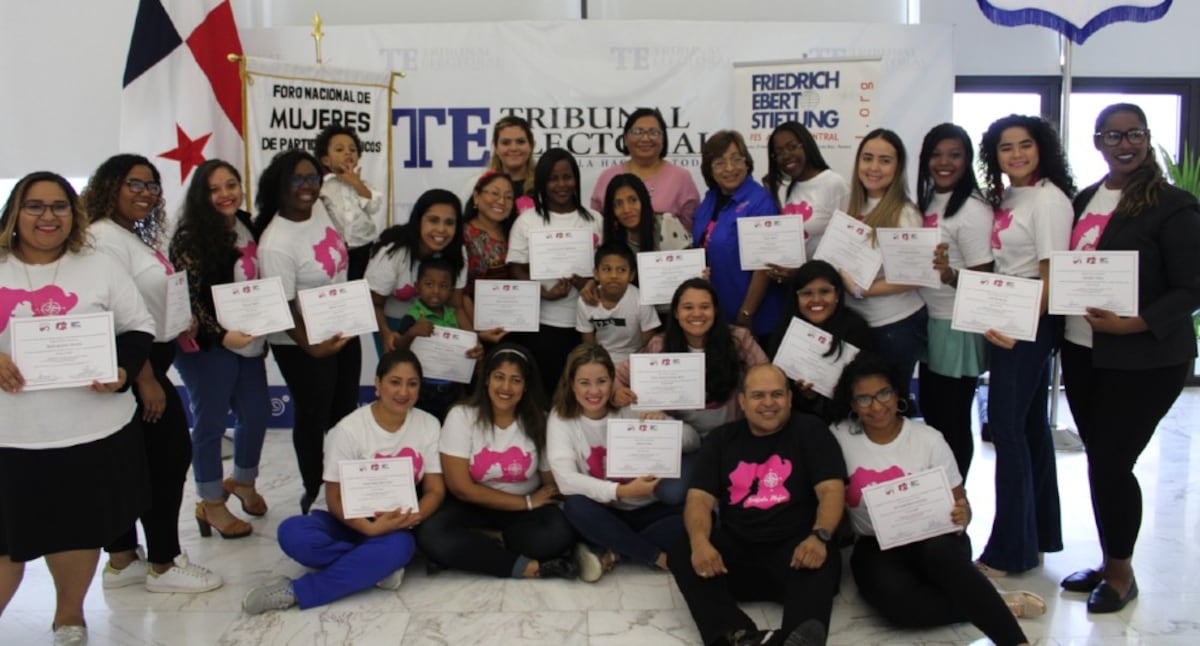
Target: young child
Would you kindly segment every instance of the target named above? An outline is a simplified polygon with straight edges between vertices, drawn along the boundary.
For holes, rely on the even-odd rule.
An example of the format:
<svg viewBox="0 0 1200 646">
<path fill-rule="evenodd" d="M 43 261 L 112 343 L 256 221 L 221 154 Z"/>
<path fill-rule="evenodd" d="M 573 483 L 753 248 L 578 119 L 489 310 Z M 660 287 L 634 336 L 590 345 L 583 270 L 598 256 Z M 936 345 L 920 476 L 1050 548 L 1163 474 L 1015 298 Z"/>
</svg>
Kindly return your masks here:
<svg viewBox="0 0 1200 646">
<path fill-rule="evenodd" d="M 416 296 L 397 329 L 401 336 L 397 342 L 397 348 L 408 349 L 416 337 L 433 335 L 434 326 L 461 328 L 456 309 L 448 304 L 453 288 L 453 268 L 449 261 L 442 258 L 431 258 L 421 262 L 417 269 Z M 442 423 L 449 408 L 462 394 L 461 384 L 439 379 L 423 378 L 417 407 L 435 416 Z"/>
<path fill-rule="evenodd" d="M 615 363 L 620 364 L 631 354 L 642 348 L 660 325 L 660 320 L 653 306 L 639 304 L 639 290 L 632 282 L 636 274 L 634 253 L 626 244 L 617 242 L 604 245 L 596 252 L 594 274 L 599 302 L 596 306 L 589 305 L 582 299 L 578 300 L 576 330 L 580 332 L 584 343 L 597 343 L 606 349 Z"/>
<path fill-rule="evenodd" d="M 371 247 L 378 237 L 379 229 L 375 219 L 383 204 L 383 194 L 366 184 L 360 175 L 359 161 L 362 144 L 356 132 L 346 126 L 335 124 L 324 129 L 315 139 L 315 152 L 326 173 L 320 195 L 322 204 L 342 234 L 349 249 L 348 281 L 363 278 L 370 255 Z"/>
</svg>

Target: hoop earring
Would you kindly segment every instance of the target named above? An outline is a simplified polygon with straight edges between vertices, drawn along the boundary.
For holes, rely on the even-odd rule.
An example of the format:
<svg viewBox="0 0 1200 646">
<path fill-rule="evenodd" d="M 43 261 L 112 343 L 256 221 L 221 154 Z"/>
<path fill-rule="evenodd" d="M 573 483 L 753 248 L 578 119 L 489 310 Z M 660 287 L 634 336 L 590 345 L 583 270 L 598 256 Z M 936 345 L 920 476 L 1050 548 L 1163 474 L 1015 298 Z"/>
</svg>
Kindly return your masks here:
<svg viewBox="0 0 1200 646">
<path fill-rule="evenodd" d="M 905 397 L 897 402 L 897 409 L 898 413 L 903 414 L 907 413 L 910 407 L 908 400 Z"/>
<path fill-rule="evenodd" d="M 852 426 L 851 431 L 852 434 L 861 434 L 865 432 L 865 428 L 859 415 L 852 409 L 848 412 L 847 418 L 851 425 Z"/>
</svg>

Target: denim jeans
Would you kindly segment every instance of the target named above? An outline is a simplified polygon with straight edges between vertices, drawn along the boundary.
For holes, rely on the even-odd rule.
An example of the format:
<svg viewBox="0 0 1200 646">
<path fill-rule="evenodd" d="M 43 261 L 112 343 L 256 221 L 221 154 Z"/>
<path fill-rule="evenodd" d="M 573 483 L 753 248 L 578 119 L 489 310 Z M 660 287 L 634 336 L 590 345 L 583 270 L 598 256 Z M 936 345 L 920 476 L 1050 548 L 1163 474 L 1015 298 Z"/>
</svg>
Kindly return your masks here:
<svg viewBox="0 0 1200 646">
<path fill-rule="evenodd" d="M 670 506 L 656 502 L 644 507 L 626 510 L 610 507 L 581 495 L 566 496 L 563 510 L 567 519 L 579 534 L 589 542 L 601 548 L 615 552 L 624 557 L 653 566 L 660 554 L 665 553 L 670 546 L 683 535 L 682 506 Z"/>
<path fill-rule="evenodd" d="M 927 311 L 923 306 L 920 310 L 899 321 L 878 327 L 870 328 L 875 351 L 888 358 L 896 367 L 903 379 L 911 380 L 917 363 L 924 352 L 928 337 L 927 328 Z M 906 383 L 909 391 L 911 392 L 911 385 Z"/>
</svg>

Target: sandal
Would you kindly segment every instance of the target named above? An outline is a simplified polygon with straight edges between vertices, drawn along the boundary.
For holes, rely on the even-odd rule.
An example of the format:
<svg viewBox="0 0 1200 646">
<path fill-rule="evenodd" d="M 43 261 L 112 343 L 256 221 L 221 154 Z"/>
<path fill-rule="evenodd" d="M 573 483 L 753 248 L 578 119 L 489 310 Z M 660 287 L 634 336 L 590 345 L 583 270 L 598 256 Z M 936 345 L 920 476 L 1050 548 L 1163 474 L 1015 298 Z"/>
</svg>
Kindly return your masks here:
<svg viewBox="0 0 1200 646">
<path fill-rule="evenodd" d="M 1007 577 L 1009 573 L 1006 571 L 1000 570 L 987 565 L 980 560 L 975 560 L 974 564 L 979 571 L 989 578 L 1002 578 Z"/>
<path fill-rule="evenodd" d="M 1031 618 L 1043 616 L 1047 610 L 1046 602 L 1042 597 L 1030 591 L 1018 590 L 1016 591 L 1002 592 L 1001 596 L 1012 613 L 1017 618 Z"/>
<path fill-rule="evenodd" d="M 600 561 L 604 572 L 606 573 L 611 572 L 620 561 L 620 555 L 612 551 L 606 551 L 600 555 Z"/>
<path fill-rule="evenodd" d="M 262 517 L 268 512 L 268 506 L 264 499 L 254 488 L 254 484 L 235 481 L 233 478 L 225 478 L 222 483 L 227 498 L 231 495 L 239 499 L 243 512 L 256 517 Z M 239 493 L 239 489 L 250 489 L 250 493 L 245 495 Z"/>
</svg>

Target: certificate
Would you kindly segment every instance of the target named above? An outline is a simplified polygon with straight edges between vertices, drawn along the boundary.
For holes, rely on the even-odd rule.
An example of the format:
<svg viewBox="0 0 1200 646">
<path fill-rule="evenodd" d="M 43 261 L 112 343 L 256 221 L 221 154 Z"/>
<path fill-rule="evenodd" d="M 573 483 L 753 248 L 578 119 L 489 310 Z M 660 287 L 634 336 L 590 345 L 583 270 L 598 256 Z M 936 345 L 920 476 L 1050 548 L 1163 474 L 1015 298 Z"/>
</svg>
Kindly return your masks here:
<svg viewBox="0 0 1200 646">
<path fill-rule="evenodd" d="M 877 231 L 877 240 L 882 257 L 883 267 L 886 280 L 892 284 L 915 285 L 937 289 L 942 285 L 940 273 L 933 268 L 934 251 L 940 241 L 940 233 L 938 228 L 888 228 Z"/>
<path fill-rule="evenodd" d="M 768 269 L 768 263 L 789 268 L 799 268 L 805 261 L 804 218 L 793 215 L 779 216 L 743 217 L 736 219 L 740 263 L 741 269 L 745 271 Z"/>
<path fill-rule="evenodd" d="M 648 475 L 663 478 L 677 478 L 681 477 L 682 422 L 678 420 L 651 420 L 609 419 L 607 425 L 606 478 L 634 478 Z"/>
<path fill-rule="evenodd" d="M 156 322 L 156 337 L 161 338 L 173 338 L 185 331 L 191 326 L 192 316 L 189 290 L 186 272 L 180 271 L 167 276 L 164 320 Z"/>
<path fill-rule="evenodd" d="M 541 284 L 535 281 L 512 281 L 478 280 L 475 284 L 475 312 L 474 325 L 476 330 L 487 330 L 499 328 L 512 332 L 535 332 L 539 331 Z"/>
<path fill-rule="evenodd" d="M 304 321 L 308 342 L 315 345 L 329 339 L 339 333 L 346 337 L 376 332 L 378 328 L 369 288 L 364 279 L 298 291 L 297 298 Z"/>
<path fill-rule="evenodd" d="M 932 470 L 899 478 L 867 487 L 862 490 L 863 498 L 881 550 L 885 550 L 933 537 L 958 531 L 962 528 L 952 522 L 951 517 L 954 501 L 944 470 L 939 467 Z"/>
<path fill-rule="evenodd" d="M 706 254 L 704 249 L 691 249 L 678 251 L 641 252 L 637 254 L 637 271 L 639 283 L 640 305 L 652 305 L 669 304 L 677 287 L 687 279 L 702 277 L 706 264 Z"/>
<path fill-rule="evenodd" d="M 569 229 L 541 229 L 529 233 L 529 266 L 530 278 L 534 280 L 554 280 L 573 276 L 593 276 L 594 264 L 593 230 L 586 228 L 571 228 Z"/>
<path fill-rule="evenodd" d="M 118 371 L 113 316 L 110 311 L 77 315 L 10 319 L 11 358 L 25 379 L 24 391 L 31 391 L 86 386 L 94 382 L 111 383 L 118 379 Z"/>
<path fill-rule="evenodd" d="M 424 377 L 445 380 L 465 384 L 470 382 L 475 370 L 476 360 L 466 356 L 466 353 L 477 345 L 477 334 L 469 331 L 439 326 L 435 326 L 432 336 L 414 338 L 409 349 L 419 358 Z"/>
<path fill-rule="evenodd" d="M 951 324 L 952 329 L 967 332 L 982 333 L 993 330 L 1018 340 L 1031 341 L 1036 339 L 1040 312 L 1043 283 L 1040 279 L 1028 279 L 960 269 Z"/>
<path fill-rule="evenodd" d="M 811 383 L 814 391 L 827 398 L 833 398 L 833 392 L 845 366 L 859 353 L 859 348 L 843 341 L 840 356 L 825 356 L 834 340 L 832 334 L 795 316 L 791 322 L 781 342 L 773 363 L 782 369 L 789 378 Z"/>
<path fill-rule="evenodd" d="M 817 248 L 813 255 L 814 259 L 825 260 L 835 267 L 846 271 L 857 284 L 864 288 L 868 287 L 875 281 L 882 263 L 882 256 L 872 243 L 872 234 L 873 228 L 841 211 L 835 211 Z"/>
<path fill-rule="evenodd" d="M 229 330 L 236 330 L 255 337 L 288 330 L 295 326 L 291 310 L 284 295 L 280 278 L 276 276 L 264 279 L 211 286 L 216 317 L 221 326 Z"/>
<path fill-rule="evenodd" d="M 1109 310 L 1121 316 L 1138 316 L 1139 279 L 1138 251 L 1087 251 L 1083 252 L 1052 252 L 1050 259 L 1049 298 L 1049 314 L 1085 315 L 1087 306 Z"/>
<path fill-rule="evenodd" d="M 418 510 L 418 503 L 412 457 L 399 457 L 364 460 L 343 460 L 338 463 L 343 514 L 344 518 L 373 518 L 377 512 L 388 512 L 396 510 Z"/>
<path fill-rule="evenodd" d="M 705 353 L 662 353 L 658 354 L 630 354 L 630 387 L 637 396 L 639 402 L 631 407 L 635 410 L 680 410 L 705 408 Z"/>
</svg>

